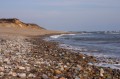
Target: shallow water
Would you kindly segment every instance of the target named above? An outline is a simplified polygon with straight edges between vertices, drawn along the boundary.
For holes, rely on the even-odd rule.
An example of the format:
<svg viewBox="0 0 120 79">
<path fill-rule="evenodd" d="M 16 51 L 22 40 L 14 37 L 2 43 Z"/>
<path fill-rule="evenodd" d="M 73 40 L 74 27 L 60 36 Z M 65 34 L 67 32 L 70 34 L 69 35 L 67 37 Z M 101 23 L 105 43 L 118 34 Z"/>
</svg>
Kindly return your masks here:
<svg viewBox="0 0 120 79">
<path fill-rule="evenodd" d="M 68 34 L 54 35 L 49 37 L 51 38 L 47 38 L 49 39 L 47 40 L 60 42 L 60 47 L 67 48 L 65 49 L 70 49 L 78 51 L 81 53 L 94 56 L 100 58 L 98 59 L 102 59 L 101 62 L 103 61 L 107 62 L 111 62 L 108 64 L 120 64 L 120 60 L 119 62 L 120 58 L 120 34 L 114 34 L 110 33 L 112 34 L 102 33 L 82 33 L 78 34 Z M 120 66 L 116 65 L 118 67 L 120 67 Z M 115 66 L 114 68 L 116 68 Z M 107 60 L 108 59 L 110 60 Z"/>
</svg>

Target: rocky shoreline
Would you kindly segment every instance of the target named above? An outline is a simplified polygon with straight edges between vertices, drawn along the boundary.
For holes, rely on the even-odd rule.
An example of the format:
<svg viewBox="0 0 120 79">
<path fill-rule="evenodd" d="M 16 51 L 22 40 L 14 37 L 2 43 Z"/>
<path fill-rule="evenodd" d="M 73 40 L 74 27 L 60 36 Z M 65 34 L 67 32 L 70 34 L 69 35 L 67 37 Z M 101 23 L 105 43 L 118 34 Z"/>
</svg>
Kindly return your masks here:
<svg viewBox="0 0 120 79">
<path fill-rule="evenodd" d="M 33 37 L 17 36 L 12 36 L 10 37 L 0 37 L 0 79 L 120 79 L 120 70 L 113 69 L 100 67 L 97 67 L 93 65 L 88 65 L 88 63 L 92 63 L 97 62 L 95 58 L 91 56 L 87 56 L 76 52 L 73 52 L 69 50 L 61 48 L 59 48 L 58 44 L 54 42 L 48 42 L 41 39 L 44 37 L 40 36 Z"/>
</svg>

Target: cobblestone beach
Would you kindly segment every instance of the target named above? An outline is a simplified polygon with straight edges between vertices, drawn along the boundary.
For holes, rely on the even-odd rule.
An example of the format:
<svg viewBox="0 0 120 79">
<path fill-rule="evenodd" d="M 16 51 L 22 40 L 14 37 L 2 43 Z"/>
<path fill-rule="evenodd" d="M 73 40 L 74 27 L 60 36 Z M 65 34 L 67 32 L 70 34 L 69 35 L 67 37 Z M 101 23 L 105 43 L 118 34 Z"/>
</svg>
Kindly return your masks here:
<svg viewBox="0 0 120 79">
<path fill-rule="evenodd" d="M 93 65 L 88 65 L 88 63 L 92 63 L 97 62 L 95 58 L 91 56 L 87 56 L 76 52 L 73 52 L 69 50 L 61 48 L 59 48 L 58 44 L 54 42 L 49 42 L 42 40 L 42 37 L 40 36 L 33 37 L 19 36 L 12 36 L 12 35 L 9 37 L 0 37 L 0 79 L 120 79 L 120 70 L 113 69 L 100 67 L 97 67 Z"/>
</svg>

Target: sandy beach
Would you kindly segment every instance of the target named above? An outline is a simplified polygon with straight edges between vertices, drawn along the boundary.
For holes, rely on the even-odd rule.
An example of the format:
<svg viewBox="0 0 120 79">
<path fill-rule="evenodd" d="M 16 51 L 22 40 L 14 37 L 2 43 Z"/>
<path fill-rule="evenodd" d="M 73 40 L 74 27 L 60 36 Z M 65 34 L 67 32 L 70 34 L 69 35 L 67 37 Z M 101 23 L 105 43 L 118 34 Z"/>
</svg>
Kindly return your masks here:
<svg viewBox="0 0 120 79">
<path fill-rule="evenodd" d="M 0 79 L 120 79 L 120 70 L 113 69 L 100 67 L 97 67 L 93 65 L 89 65 L 88 63 L 93 63 L 97 62 L 95 58 L 91 56 L 84 55 L 76 52 L 73 52 L 69 50 L 61 48 L 59 48 L 58 43 L 52 42 L 50 42 L 43 40 L 43 37 L 47 36 L 51 34 L 55 34 L 64 33 L 62 32 L 56 31 L 52 31 L 41 29 L 43 30 L 37 29 L 27 29 L 29 28 L 23 29 L 25 28 L 0 27 Z"/>
</svg>

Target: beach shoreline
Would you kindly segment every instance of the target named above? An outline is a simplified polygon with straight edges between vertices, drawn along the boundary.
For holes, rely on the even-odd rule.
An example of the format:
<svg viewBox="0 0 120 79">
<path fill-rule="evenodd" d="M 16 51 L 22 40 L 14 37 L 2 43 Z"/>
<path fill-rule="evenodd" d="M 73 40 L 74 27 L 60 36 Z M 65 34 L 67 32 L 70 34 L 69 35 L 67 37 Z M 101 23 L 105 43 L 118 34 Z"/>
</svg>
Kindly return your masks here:
<svg viewBox="0 0 120 79">
<path fill-rule="evenodd" d="M 79 35 L 82 35 L 82 33 L 79 34 L 73 33 L 69 34 L 66 34 L 52 35 L 48 37 L 45 38 L 45 40 L 49 41 L 53 41 L 54 43 L 54 41 L 59 43 L 59 47 L 61 48 L 68 49 L 73 52 L 77 52 L 82 54 L 86 54 L 86 55 L 95 57 L 95 59 L 99 62 L 95 63 L 94 64 L 94 65 L 102 67 L 109 67 L 113 69 L 119 69 L 120 71 L 120 63 L 119 54 L 113 56 L 113 54 L 111 57 L 111 54 L 107 54 L 104 52 L 107 52 L 108 49 L 105 50 L 107 51 L 105 51 L 99 52 L 101 51 L 100 49 L 96 49 L 94 48 L 88 49 L 88 48 L 81 45 L 81 43 L 84 41 L 80 41 L 81 39 L 77 41 L 76 39 L 78 38 L 75 38 Z M 80 46 L 77 46 L 78 45 Z M 115 50 L 114 51 L 115 53 Z"/>
<path fill-rule="evenodd" d="M 66 34 L 70 34 L 70 32 L 53 31 L 44 29 L 43 28 L 38 26 L 35 24 L 27 24 L 22 22 L 17 19 L 3 19 L 1 20 L 0 31 L 0 79 L 120 79 L 120 70 L 116 69 L 107 68 L 103 67 L 99 67 L 94 65 L 97 61 L 95 57 L 91 56 L 87 56 L 87 55 L 76 52 L 74 52 L 68 49 L 62 48 L 60 48 L 58 43 L 57 42 L 45 41 L 44 38 L 53 35 Z M 92 63 L 91 65 L 88 63 Z"/>
<path fill-rule="evenodd" d="M 94 78 L 101 79 L 99 78 L 104 79 L 108 78 L 113 79 L 119 79 L 120 77 L 119 72 L 120 74 L 120 71 L 119 70 L 107 68 L 99 67 L 92 65 L 87 64 L 90 63 L 95 63 L 96 61 L 96 60 L 93 56 L 89 56 L 78 53 L 73 52 L 69 50 L 61 48 L 59 48 L 58 43 L 54 42 L 51 42 L 43 40 L 44 37 L 47 37 L 51 35 L 52 34 L 48 35 L 30 36 L 29 37 L 25 36 L 17 36 L 13 34 L 6 37 L 7 36 L 0 36 L 2 41 L 1 42 L 0 46 L 2 46 L 1 58 L 2 58 L 0 70 L 2 75 L 1 78 L 4 79 L 10 79 L 14 78 L 19 79 L 25 79 L 23 78 L 30 79 L 37 79 L 41 78 L 46 79 L 90 79 Z M 5 68 L 6 65 L 9 68 Z M 17 61 L 15 60 L 17 57 Z M 6 60 L 4 63 L 5 58 Z M 7 60 L 8 58 L 10 61 Z M 5 53 L 8 52 L 8 54 Z M 14 61 L 14 65 L 13 63 Z M 17 47 L 14 47 L 15 46 Z M 8 51 L 5 51 L 6 50 Z"/>
</svg>

